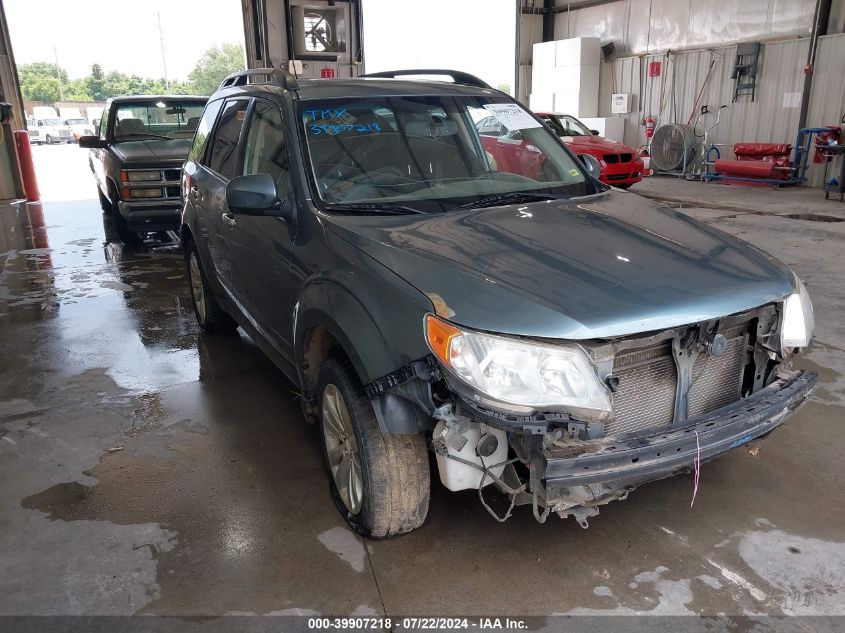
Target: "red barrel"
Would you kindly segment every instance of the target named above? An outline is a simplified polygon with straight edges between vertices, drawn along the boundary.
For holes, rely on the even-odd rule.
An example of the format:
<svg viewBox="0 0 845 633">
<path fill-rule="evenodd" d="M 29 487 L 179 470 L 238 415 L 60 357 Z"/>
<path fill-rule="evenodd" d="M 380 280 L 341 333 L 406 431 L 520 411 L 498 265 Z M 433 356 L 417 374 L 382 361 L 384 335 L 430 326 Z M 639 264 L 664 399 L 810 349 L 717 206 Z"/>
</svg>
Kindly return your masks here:
<svg viewBox="0 0 845 633">
<path fill-rule="evenodd" d="M 37 183 L 28 132 L 25 130 L 17 130 L 14 134 L 22 180 L 24 188 L 24 192 L 28 201 L 32 202 L 40 200 L 40 194 Z"/>
<path fill-rule="evenodd" d="M 755 178 L 766 179 L 777 178 L 774 168 L 774 163 L 765 161 L 720 159 L 715 161 L 715 171 L 726 177 L 732 176 L 737 177 Z"/>
</svg>

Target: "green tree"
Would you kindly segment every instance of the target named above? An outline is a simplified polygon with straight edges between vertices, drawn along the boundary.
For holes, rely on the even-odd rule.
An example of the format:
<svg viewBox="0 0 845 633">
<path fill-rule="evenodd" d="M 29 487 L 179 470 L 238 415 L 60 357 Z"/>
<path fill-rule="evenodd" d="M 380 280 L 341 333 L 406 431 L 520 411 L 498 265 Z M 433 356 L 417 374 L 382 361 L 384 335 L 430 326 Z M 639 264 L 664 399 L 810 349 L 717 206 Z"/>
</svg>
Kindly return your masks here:
<svg viewBox="0 0 845 633">
<path fill-rule="evenodd" d="M 507 94 L 511 94 L 511 88 L 509 84 L 507 83 L 502 83 L 497 86 L 497 90 Z"/>
<path fill-rule="evenodd" d="M 64 96 L 66 100 L 73 101 L 94 101 L 88 91 L 88 86 L 85 79 L 72 79 L 64 87 Z"/>
<path fill-rule="evenodd" d="M 105 80 L 103 71 L 101 65 L 94 63 L 91 68 L 91 74 L 83 81 L 87 82 L 88 92 L 94 101 L 101 101 L 107 98 L 105 94 Z"/>
<path fill-rule="evenodd" d="M 58 100 L 60 95 L 59 84 L 60 78 L 63 86 L 67 84 L 68 79 L 67 72 L 59 66 L 57 78 L 57 65 L 45 62 L 35 62 L 30 64 L 23 64 L 18 67 L 18 72 L 22 95 L 25 100 L 52 102 Z"/>
<path fill-rule="evenodd" d="M 206 51 L 189 74 L 193 94 L 211 95 L 227 75 L 245 69 L 244 52 L 242 46 L 231 44 L 224 44 L 210 48 Z"/>
</svg>

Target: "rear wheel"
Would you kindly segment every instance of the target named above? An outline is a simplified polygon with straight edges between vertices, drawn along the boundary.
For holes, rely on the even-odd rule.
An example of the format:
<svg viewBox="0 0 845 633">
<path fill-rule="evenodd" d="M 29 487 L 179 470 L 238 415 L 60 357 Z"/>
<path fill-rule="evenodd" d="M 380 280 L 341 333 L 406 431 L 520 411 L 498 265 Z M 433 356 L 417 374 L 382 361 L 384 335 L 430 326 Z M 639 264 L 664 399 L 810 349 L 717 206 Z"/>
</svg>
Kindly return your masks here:
<svg viewBox="0 0 845 633">
<path fill-rule="evenodd" d="M 238 326 L 234 319 L 220 307 L 209 285 L 195 243 L 189 239 L 185 248 L 187 272 L 190 284 L 192 301 L 197 322 L 202 330 L 211 334 L 220 333 L 230 333 L 235 331 Z"/>
<path fill-rule="evenodd" d="M 425 439 L 420 435 L 385 434 L 381 432 L 371 404 L 351 366 L 337 358 L 330 358 L 323 363 L 320 373 L 318 392 L 319 396 L 320 426 L 324 457 L 331 479 L 331 492 L 336 505 L 350 526 L 365 537 L 381 538 L 409 532 L 422 525 L 427 515 L 430 495 L 430 475 Z"/>
</svg>

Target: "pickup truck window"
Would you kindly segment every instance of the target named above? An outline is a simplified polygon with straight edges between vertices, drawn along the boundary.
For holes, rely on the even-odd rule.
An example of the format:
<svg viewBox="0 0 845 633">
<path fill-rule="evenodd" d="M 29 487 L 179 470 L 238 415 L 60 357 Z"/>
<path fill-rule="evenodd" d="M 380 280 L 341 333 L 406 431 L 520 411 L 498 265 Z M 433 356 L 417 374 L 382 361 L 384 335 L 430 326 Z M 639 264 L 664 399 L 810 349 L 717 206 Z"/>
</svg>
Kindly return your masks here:
<svg viewBox="0 0 845 633">
<path fill-rule="evenodd" d="M 249 100 L 245 99 L 227 100 L 214 132 L 208 166 L 212 170 L 226 178 L 231 178 L 235 176 L 238 169 L 237 163 L 238 143 L 244 122 Z"/>
<path fill-rule="evenodd" d="M 191 149 L 188 156 L 188 160 L 198 162 L 202 162 L 210 133 L 223 103 L 222 99 L 209 103 L 204 111 L 196 131 Z"/>
<path fill-rule="evenodd" d="M 167 139 L 192 138 L 197 127 L 205 104 L 199 101 L 158 100 L 150 101 L 134 101 L 121 103 L 115 108 L 114 115 L 116 117 L 113 134 L 115 142 L 153 138 Z"/>
</svg>

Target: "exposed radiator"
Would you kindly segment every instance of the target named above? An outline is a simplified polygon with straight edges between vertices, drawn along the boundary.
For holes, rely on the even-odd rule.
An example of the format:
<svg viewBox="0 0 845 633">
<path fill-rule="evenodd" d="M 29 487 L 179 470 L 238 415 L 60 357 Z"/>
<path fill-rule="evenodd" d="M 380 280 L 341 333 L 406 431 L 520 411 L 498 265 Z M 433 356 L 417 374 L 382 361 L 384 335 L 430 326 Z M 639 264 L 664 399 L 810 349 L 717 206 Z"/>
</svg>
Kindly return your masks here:
<svg viewBox="0 0 845 633">
<path fill-rule="evenodd" d="M 615 356 L 613 373 L 619 377 L 619 387 L 613 395 L 614 420 L 607 425 L 606 434 L 618 435 L 636 432 L 651 428 L 668 426 L 673 422 L 675 397 L 677 382 L 677 371 L 672 355 L 672 344 L 670 340 L 650 347 L 620 352 Z M 727 349 L 721 357 L 711 357 L 705 352 L 701 353 L 694 364 L 692 374 L 692 385 L 689 396 L 689 416 L 700 415 L 734 402 L 740 398 L 745 360 L 746 335 L 744 326 L 721 332 L 728 338 Z"/>
</svg>

